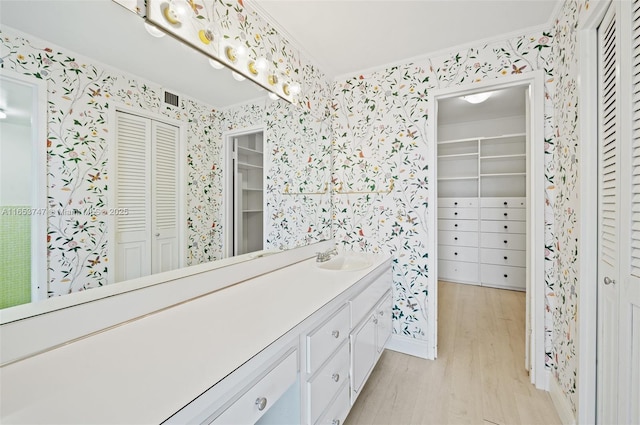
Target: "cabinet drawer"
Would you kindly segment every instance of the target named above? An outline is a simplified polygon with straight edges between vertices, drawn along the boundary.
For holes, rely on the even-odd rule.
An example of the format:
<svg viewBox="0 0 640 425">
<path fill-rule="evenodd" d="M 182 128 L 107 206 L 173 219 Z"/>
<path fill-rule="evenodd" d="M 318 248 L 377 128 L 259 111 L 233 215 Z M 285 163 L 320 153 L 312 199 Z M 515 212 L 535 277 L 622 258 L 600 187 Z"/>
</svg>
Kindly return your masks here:
<svg viewBox="0 0 640 425">
<path fill-rule="evenodd" d="M 245 424 L 254 423 L 264 414 L 268 411 L 271 407 L 286 391 L 295 381 L 297 377 L 298 363 L 297 358 L 298 352 L 296 350 L 274 365 L 272 369 L 261 379 L 246 392 L 211 423 L 216 424 Z"/>
<path fill-rule="evenodd" d="M 500 265 L 480 264 L 481 274 L 481 282 L 483 285 L 492 286 L 515 289 L 520 289 L 524 290 L 526 286 L 526 268 L 522 267 L 498 266 Z"/>
<path fill-rule="evenodd" d="M 469 262 L 478 262 L 478 249 L 473 247 L 459 247 L 443 245 L 439 245 L 438 250 L 438 258 L 444 260 L 462 261 Z"/>
<path fill-rule="evenodd" d="M 312 380 L 307 383 L 308 389 L 310 423 L 315 423 L 331 401 L 341 388 L 343 383 L 348 381 L 349 377 L 349 346 L 346 340 L 337 352 Z"/>
<path fill-rule="evenodd" d="M 344 383 L 336 399 L 332 402 L 323 416 L 315 425 L 343 425 L 344 422 L 350 410 L 351 406 L 349 394 L 349 385 Z"/>
<path fill-rule="evenodd" d="M 453 219 L 474 220 L 478 218 L 478 208 L 446 208 L 438 207 L 438 218 L 445 219 Z"/>
<path fill-rule="evenodd" d="M 482 232 L 505 233 L 509 233 L 522 234 L 526 233 L 526 221 L 506 221 L 502 220 L 498 221 L 482 220 L 480 223 L 480 229 Z"/>
<path fill-rule="evenodd" d="M 439 260 L 438 263 L 438 279 L 445 280 L 449 280 L 455 282 L 460 282 L 477 283 L 478 279 L 478 263 L 469 263 L 457 261 Z"/>
<path fill-rule="evenodd" d="M 457 219 L 459 220 L 451 219 L 438 219 L 438 230 L 461 231 L 478 231 L 478 220 L 467 220 Z"/>
<path fill-rule="evenodd" d="M 510 234 L 488 233 L 480 233 L 480 247 L 484 248 L 524 250 L 526 249 L 526 234 Z"/>
<path fill-rule="evenodd" d="M 478 198 L 438 198 L 438 207 L 457 207 L 474 208 L 478 206 Z"/>
<path fill-rule="evenodd" d="M 313 374 L 320 366 L 338 347 L 341 343 L 347 339 L 350 328 L 349 317 L 349 305 L 346 304 L 333 315 L 324 323 L 307 335 L 307 372 Z"/>
<path fill-rule="evenodd" d="M 510 221 L 514 220 L 519 221 L 526 221 L 526 209 L 495 208 L 480 208 L 480 215 L 482 220 L 505 220 Z"/>
<path fill-rule="evenodd" d="M 491 198 L 483 197 L 480 201 L 480 205 L 481 207 L 520 208 L 526 208 L 526 198 L 520 197 Z"/>
<path fill-rule="evenodd" d="M 457 246 L 478 247 L 478 232 L 469 232 L 447 231 L 438 231 L 438 244 L 445 245 Z"/>
<path fill-rule="evenodd" d="M 489 264 L 522 267 L 526 267 L 526 251 L 520 250 L 512 250 L 492 249 L 482 248 L 480 251 L 480 262 Z"/>
<path fill-rule="evenodd" d="M 385 273 L 363 291 L 357 295 L 350 301 L 351 307 L 351 324 L 352 328 L 356 327 L 358 324 L 376 304 L 380 299 L 391 287 L 391 276 Z"/>
</svg>

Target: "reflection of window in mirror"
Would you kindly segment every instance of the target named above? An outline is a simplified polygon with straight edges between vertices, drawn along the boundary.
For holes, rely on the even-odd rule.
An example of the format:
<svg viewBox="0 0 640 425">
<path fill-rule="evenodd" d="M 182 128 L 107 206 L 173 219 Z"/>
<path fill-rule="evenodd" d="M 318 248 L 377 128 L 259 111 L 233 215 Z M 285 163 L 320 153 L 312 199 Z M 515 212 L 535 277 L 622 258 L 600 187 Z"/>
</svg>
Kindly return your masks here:
<svg viewBox="0 0 640 425">
<path fill-rule="evenodd" d="M 43 82 L 33 77 L 2 71 L 0 75 L 0 108 L 3 113 L 0 119 L 0 309 L 47 298 L 47 284 L 46 225 L 48 213 L 46 206 L 46 87 Z"/>
<path fill-rule="evenodd" d="M 180 123 L 172 122 L 163 117 L 145 116 L 118 110 L 116 118 L 114 169 L 113 173 L 115 190 L 114 205 L 108 212 L 114 223 L 115 233 L 112 237 L 115 245 L 114 275 L 117 282 L 175 269 L 183 265 L 183 231 L 180 217 L 183 213 L 181 165 L 184 154 L 184 144 L 181 139 Z"/>
<path fill-rule="evenodd" d="M 263 129 L 256 129 L 227 135 L 225 147 L 225 183 L 226 229 L 232 229 L 232 232 L 227 232 L 225 243 L 225 256 L 238 255 L 262 250 L 264 246 L 264 176 L 263 172 L 264 162 L 264 152 Z"/>
</svg>

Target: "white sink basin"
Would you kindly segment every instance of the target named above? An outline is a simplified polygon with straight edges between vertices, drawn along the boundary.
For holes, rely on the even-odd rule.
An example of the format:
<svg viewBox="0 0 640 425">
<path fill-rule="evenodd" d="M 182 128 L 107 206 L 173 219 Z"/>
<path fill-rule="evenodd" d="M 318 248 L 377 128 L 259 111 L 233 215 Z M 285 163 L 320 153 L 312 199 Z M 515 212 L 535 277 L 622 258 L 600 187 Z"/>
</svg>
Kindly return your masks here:
<svg viewBox="0 0 640 425">
<path fill-rule="evenodd" d="M 330 259 L 329 261 L 316 263 L 317 267 L 327 270 L 346 271 L 354 271 L 364 269 L 369 267 L 373 264 L 371 260 L 362 254 L 339 254 L 339 255 Z"/>
</svg>

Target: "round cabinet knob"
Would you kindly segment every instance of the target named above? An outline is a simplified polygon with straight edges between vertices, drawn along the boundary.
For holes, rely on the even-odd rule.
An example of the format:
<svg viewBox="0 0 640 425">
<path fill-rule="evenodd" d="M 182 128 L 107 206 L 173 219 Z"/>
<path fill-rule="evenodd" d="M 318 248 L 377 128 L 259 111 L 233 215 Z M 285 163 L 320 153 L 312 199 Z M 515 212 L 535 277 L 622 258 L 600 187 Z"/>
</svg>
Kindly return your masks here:
<svg viewBox="0 0 640 425">
<path fill-rule="evenodd" d="M 331 425 L 340 425 L 340 420 L 336 419 L 334 419 L 331 423 Z"/>
<path fill-rule="evenodd" d="M 507 217 L 508 215 L 508 213 L 504 213 L 504 216 Z"/>
<path fill-rule="evenodd" d="M 458 238 L 459 237 L 454 237 L 454 241 L 455 239 L 457 242 Z"/>
<path fill-rule="evenodd" d="M 338 373 L 334 373 L 331 378 L 333 378 L 331 379 L 335 381 L 333 382 L 338 382 L 340 378 L 340 375 Z"/>
<path fill-rule="evenodd" d="M 605 277 L 604 280 L 604 284 L 607 285 L 615 284 L 617 282 L 609 277 Z"/>
<path fill-rule="evenodd" d="M 508 204 L 509 203 L 505 201 L 504 204 L 504 206 L 507 206 Z"/>
<path fill-rule="evenodd" d="M 458 204 L 458 202 L 454 202 L 454 206 L 457 206 Z"/>
<path fill-rule="evenodd" d="M 458 226 L 457 222 L 455 225 L 454 223 L 454 227 L 458 227 Z"/>
<path fill-rule="evenodd" d="M 507 278 L 509 276 L 506 274 L 504 274 L 504 278 Z"/>
<path fill-rule="evenodd" d="M 454 255 L 456 256 L 459 254 L 456 252 L 454 252 Z"/>
<path fill-rule="evenodd" d="M 506 240 L 502 241 L 506 244 L 509 242 Z"/>
<path fill-rule="evenodd" d="M 255 405 L 256 405 L 259 411 L 261 411 L 265 409 L 267 405 L 267 400 L 265 397 L 261 397 L 257 399 L 256 400 Z"/>
<path fill-rule="evenodd" d="M 505 224 L 504 229 L 508 229 L 508 226 L 506 225 Z"/>
<path fill-rule="evenodd" d="M 155 236 L 158 237 L 160 236 L 160 233 L 156 233 Z"/>
<path fill-rule="evenodd" d="M 454 212 L 454 215 L 457 216 L 458 214 L 458 212 Z"/>
<path fill-rule="evenodd" d="M 340 338 L 339 337 L 340 334 L 338 330 L 334 330 L 333 332 L 332 330 L 332 336 L 336 338 Z"/>
<path fill-rule="evenodd" d="M 506 260 L 509 258 L 506 256 L 503 257 L 505 261 Z"/>
</svg>

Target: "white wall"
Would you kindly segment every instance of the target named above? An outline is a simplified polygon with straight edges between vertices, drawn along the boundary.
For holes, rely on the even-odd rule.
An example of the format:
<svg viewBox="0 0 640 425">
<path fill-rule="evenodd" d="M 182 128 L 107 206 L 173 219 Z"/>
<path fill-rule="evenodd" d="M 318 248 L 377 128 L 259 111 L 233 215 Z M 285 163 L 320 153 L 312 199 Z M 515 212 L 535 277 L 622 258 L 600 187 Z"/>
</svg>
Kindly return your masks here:
<svg viewBox="0 0 640 425">
<path fill-rule="evenodd" d="M 515 116 L 489 120 L 485 120 L 464 122 L 454 124 L 438 125 L 438 141 L 468 138 L 499 136 L 509 134 L 522 133 L 526 126 L 525 115 L 521 116 Z"/>
<path fill-rule="evenodd" d="M 31 138 L 31 126 L 14 124 L 3 121 L 0 125 L 0 205 L 7 206 L 26 206 L 31 205 L 33 183 L 32 178 L 32 160 L 33 156 Z"/>
</svg>

